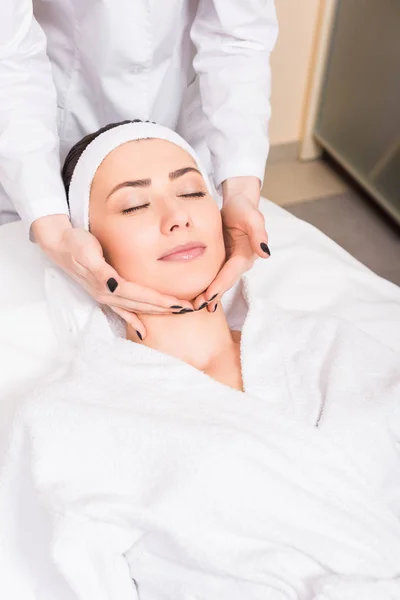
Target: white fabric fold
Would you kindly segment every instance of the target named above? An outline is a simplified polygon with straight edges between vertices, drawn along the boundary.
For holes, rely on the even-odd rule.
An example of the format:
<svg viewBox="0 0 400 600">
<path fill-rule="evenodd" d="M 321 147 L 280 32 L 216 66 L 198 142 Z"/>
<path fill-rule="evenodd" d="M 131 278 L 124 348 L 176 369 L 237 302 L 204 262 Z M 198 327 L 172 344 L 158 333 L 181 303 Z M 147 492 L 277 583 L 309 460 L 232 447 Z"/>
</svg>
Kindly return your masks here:
<svg viewBox="0 0 400 600">
<path fill-rule="evenodd" d="M 216 598 L 223 600 L 392 600 L 400 595 L 400 389 L 399 354 L 341 320 L 279 309 L 268 301 L 268 287 L 261 273 L 268 263 L 261 261 L 242 279 L 241 296 L 249 308 L 243 325 L 241 355 L 245 394 L 223 385 L 180 360 L 116 336 L 102 310 L 94 308 L 68 374 L 27 398 L 18 411 L 0 482 L 0 510 L 2 517 L 0 552 L 1 585 L 6 599 L 65 600 L 208 600 Z"/>
</svg>

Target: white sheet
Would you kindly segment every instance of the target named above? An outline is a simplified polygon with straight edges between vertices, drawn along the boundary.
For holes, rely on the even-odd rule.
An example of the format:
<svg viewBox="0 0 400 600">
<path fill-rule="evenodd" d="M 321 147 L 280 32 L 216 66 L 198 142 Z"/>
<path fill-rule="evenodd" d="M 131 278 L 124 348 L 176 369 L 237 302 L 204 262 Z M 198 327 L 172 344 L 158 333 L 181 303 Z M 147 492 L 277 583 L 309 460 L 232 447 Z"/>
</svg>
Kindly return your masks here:
<svg viewBox="0 0 400 600">
<path fill-rule="evenodd" d="M 400 389 L 399 354 L 342 320 L 284 311 L 269 301 L 269 282 L 262 275 L 270 266 L 260 260 L 245 280 L 244 294 L 251 307 L 243 328 L 242 365 L 246 395 L 218 383 L 181 361 L 147 348 L 113 336 L 104 315 L 96 308 L 83 345 L 68 376 L 44 389 L 19 409 L 0 486 L 0 514 L 6 515 L 0 537 L 0 568 L 7 599 L 117 600 L 210 600 L 351 600 L 392 600 L 400 596 Z"/>
</svg>

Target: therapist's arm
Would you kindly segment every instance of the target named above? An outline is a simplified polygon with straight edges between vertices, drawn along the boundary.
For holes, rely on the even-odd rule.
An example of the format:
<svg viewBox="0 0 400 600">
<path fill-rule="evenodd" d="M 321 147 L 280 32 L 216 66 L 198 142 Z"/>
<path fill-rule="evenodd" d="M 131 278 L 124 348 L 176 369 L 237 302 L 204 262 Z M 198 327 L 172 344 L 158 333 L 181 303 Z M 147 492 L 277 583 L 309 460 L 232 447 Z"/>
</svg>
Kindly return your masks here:
<svg viewBox="0 0 400 600">
<path fill-rule="evenodd" d="M 268 136 L 268 125 L 270 114 L 270 98 L 271 80 L 269 59 L 277 38 L 278 26 L 273 0 L 200 0 L 198 10 L 192 27 L 191 36 L 197 50 L 193 65 L 199 77 L 202 106 L 207 122 L 206 141 L 212 157 L 214 170 L 214 180 L 217 187 L 229 178 L 241 176 L 257 177 L 262 184 L 269 147 Z"/>
<path fill-rule="evenodd" d="M 22 219 L 30 225 L 38 218 L 48 215 L 69 215 L 65 194 L 60 174 L 59 143 L 57 128 L 57 104 L 55 87 L 52 78 L 51 68 L 46 52 L 46 37 L 33 16 L 32 0 L 13 0 L 4 3 L 1 13 L 0 26 L 0 181 Z"/>
<path fill-rule="evenodd" d="M 277 38 L 278 26 L 273 0 L 200 0 L 191 35 L 197 50 L 194 67 L 199 77 L 202 107 L 207 123 L 205 134 L 206 142 L 211 154 L 214 170 L 214 184 L 221 189 L 223 197 L 222 215 L 226 241 L 228 261 L 206 291 L 196 299 L 196 307 L 217 294 L 216 302 L 253 264 L 257 256 L 267 258 L 270 254 L 263 216 L 258 208 L 266 161 L 269 149 L 268 132 L 271 80 L 269 59 Z M 208 310 L 214 310 L 215 302 L 209 305 Z"/>
<path fill-rule="evenodd" d="M 32 0 L 7 0 L 2 5 L 0 23 L 0 181 L 22 219 L 28 224 L 33 238 L 53 261 L 80 284 L 90 295 L 103 304 L 107 304 L 137 330 L 143 339 L 146 334 L 145 327 L 134 311 L 143 309 L 143 303 L 150 305 L 150 309 L 170 315 L 173 304 L 192 309 L 191 303 L 170 296 L 166 296 L 126 281 L 104 260 L 102 248 L 96 238 L 88 232 L 71 226 L 65 192 L 60 172 L 59 143 L 57 128 L 57 102 L 50 64 L 46 52 L 46 37 L 33 15 Z"/>
</svg>

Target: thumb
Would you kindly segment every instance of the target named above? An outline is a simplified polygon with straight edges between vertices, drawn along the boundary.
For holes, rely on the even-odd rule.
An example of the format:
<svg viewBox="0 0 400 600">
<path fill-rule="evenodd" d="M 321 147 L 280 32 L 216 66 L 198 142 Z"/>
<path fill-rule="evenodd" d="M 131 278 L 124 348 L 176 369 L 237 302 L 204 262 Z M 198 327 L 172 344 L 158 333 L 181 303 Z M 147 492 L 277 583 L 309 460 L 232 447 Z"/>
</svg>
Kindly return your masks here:
<svg viewBox="0 0 400 600">
<path fill-rule="evenodd" d="M 110 265 L 105 260 L 101 246 L 96 240 L 95 244 L 86 244 L 81 254 L 77 260 L 78 264 L 85 270 L 87 279 L 89 279 L 91 284 L 99 289 L 114 292 L 121 281 L 121 279 L 115 269 Z"/>
<path fill-rule="evenodd" d="M 247 234 L 249 238 L 252 249 L 260 258 L 268 258 L 270 255 L 270 251 L 268 245 L 268 235 L 265 226 L 265 220 L 263 214 L 258 209 L 254 208 L 248 216 L 247 225 Z"/>
<path fill-rule="evenodd" d="M 123 280 L 118 274 L 116 270 L 106 262 L 106 261 L 103 257 L 95 262 L 91 263 L 90 273 L 95 282 L 99 288 L 108 292 L 114 293 Z"/>
</svg>

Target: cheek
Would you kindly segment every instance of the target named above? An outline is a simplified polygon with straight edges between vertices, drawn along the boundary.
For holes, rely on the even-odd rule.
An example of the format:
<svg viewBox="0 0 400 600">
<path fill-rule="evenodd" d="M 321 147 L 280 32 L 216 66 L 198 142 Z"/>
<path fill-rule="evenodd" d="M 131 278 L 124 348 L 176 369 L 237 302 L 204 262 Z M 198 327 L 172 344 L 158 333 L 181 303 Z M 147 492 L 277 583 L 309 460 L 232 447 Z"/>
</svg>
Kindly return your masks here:
<svg viewBox="0 0 400 600">
<path fill-rule="evenodd" d="M 202 217 L 202 228 L 208 241 L 209 246 L 213 249 L 213 253 L 217 261 L 223 260 L 225 257 L 225 249 L 223 233 L 221 213 L 216 205 L 213 201 L 208 210 L 203 212 Z"/>
<path fill-rule="evenodd" d="M 134 223 L 132 219 L 122 217 L 114 220 L 110 219 L 101 227 L 97 228 L 97 238 L 102 246 L 105 258 L 110 265 L 115 268 L 119 275 L 125 279 L 136 282 L 142 282 L 149 270 L 151 263 L 155 261 L 152 253 L 157 246 L 157 241 L 151 228 L 144 228 Z"/>
</svg>

